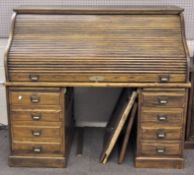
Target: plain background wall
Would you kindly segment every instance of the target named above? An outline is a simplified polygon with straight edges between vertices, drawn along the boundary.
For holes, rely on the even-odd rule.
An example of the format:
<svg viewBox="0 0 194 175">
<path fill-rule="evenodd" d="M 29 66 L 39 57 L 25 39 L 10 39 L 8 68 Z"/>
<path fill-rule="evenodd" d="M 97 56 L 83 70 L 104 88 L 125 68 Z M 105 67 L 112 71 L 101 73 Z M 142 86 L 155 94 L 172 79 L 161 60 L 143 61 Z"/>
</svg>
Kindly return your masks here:
<svg viewBox="0 0 194 175">
<path fill-rule="evenodd" d="M 7 39 L 0 39 L 0 123 L 5 124 L 7 124 L 7 115 L 6 102 L 5 89 L 3 85 L 1 84 L 5 81 L 4 66 L 4 51 L 7 43 Z"/>
<path fill-rule="evenodd" d="M 0 84 L 0 123 L 7 124 L 6 102 L 5 93 L 5 89 L 2 84 L 5 80 L 4 76 L 3 57 L 4 50 L 7 43 L 7 39 L 10 27 L 10 22 L 12 11 L 13 8 L 22 5 L 61 5 L 59 6 L 66 5 L 71 5 L 75 6 L 86 5 L 92 6 L 105 5 L 116 5 L 114 6 L 121 5 L 156 5 L 154 6 L 161 5 L 176 5 L 180 6 L 185 9 L 184 16 L 185 14 L 186 28 L 186 33 L 190 50 L 192 53 L 194 50 L 194 42 L 191 40 L 194 40 L 194 0 L 0 0 Z"/>
<path fill-rule="evenodd" d="M 187 35 L 187 39 L 192 40 L 190 39 L 194 39 L 194 0 L 0 0 L 0 37 L 7 37 L 8 35 L 9 28 L 10 24 L 10 18 L 12 13 L 12 9 L 15 7 L 22 5 L 61 5 L 59 6 L 66 5 L 71 5 L 75 6 L 84 5 L 90 5 L 94 6 L 99 5 L 116 5 L 114 6 L 121 5 L 156 5 L 154 6 L 161 5 L 176 5 L 180 6 L 185 9 L 185 16 Z"/>
</svg>

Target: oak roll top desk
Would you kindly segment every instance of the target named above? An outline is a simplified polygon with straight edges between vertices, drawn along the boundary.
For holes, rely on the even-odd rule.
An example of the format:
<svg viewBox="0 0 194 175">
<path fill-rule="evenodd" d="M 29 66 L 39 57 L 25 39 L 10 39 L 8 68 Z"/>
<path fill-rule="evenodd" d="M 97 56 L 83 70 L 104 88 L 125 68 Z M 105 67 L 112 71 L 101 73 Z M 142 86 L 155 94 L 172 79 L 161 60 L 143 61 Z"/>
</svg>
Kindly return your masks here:
<svg viewBox="0 0 194 175">
<path fill-rule="evenodd" d="M 73 87 L 132 87 L 138 89 L 138 116 L 137 139 L 135 163 L 135 167 L 172 168 L 183 168 L 183 152 L 186 114 L 188 90 L 190 86 L 189 77 L 189 55 L 186 43 L 183 13 L 183 9 L 174 6 L 158 7 L 144 6 L 146 7 L 136 6 L 114 7 L 99 6 L 95 8 L 87 7 L 20 7 L 14 10 L 10 37 L 5 57 L 7 100 L 10 131 L 10 151 L 9 162 L 10 166 L 51 167 L 65 167 L 67 162 L 73 126 L 72 118 L 73 106 Z"/>
</svg>

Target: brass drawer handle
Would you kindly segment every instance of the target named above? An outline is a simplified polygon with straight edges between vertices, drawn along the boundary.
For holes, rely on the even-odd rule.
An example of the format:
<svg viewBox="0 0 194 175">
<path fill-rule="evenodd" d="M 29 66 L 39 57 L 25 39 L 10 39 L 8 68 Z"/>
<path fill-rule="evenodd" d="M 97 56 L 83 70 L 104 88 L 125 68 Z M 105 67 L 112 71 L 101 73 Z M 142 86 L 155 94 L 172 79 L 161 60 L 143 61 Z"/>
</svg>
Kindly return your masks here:
<svg viewBox="0 0 194 175">
<path fill-rule="evenodd" d="M 162 105 L 164 105 L 168 103 L 168 98 L 166 97 L 158 97 L 158 103 Z"/>
<path fill-rule="evenodd" d="M 41 113 L 33 113 L 31 114 L 32 120 L 35 120 L 36 121 L 41 119 Z"/>
<path fill-rule="evenodd" d="M 30 97 L 31 102 L 34 103 L 39 103 L 40 101 L 40 97 L 34 95 Z"/>
<path fill-rule="evenodd" d="M 32 135 L 36 137 L 40 137 L 41 135 L 41 130 L 32 130 Z"/>
<path fill-rule="evenodd" d="M 39 75 L 31 75 L 33 74 L 29 75 L 30 80 L 33 81 L 38 81 L 39 79 Z"/>
<path fill-rule="evenodd" d="M 159 79 L 161 83 L 165 83 L 169 82 L 170 78 L 170 76 L 168 75 L 161 75 L 160 74 Z"/>
<path fill-rule="evenodd" d="M 166 152 L 166 148 L 164 147 L 158 147 L 157 149 L 156 147 L 156 152 L 159 154 L 164 154 Z"/>
<path fill-rule="evenodd" d="M 41 153 L 42 151 L 42 147 L 38 146 L 34 147 L 33 148 L 33 152 L 36 153 Z"/>
<path fill-rule="evenodd" d="M 158 131 L 157 129 L 156 135 L 158 139 L 162 139 L 166 138 L 166 132 L 165 134 L 164 130 L 159 129 Z"/>
<path fill-rule="evenodd" d="M 167 115 L 163 115 L 159 114 L 158 115 L 157 117 L 158 121 L 162 122 L 166 122 L 168 118 Z"/>
</svg>

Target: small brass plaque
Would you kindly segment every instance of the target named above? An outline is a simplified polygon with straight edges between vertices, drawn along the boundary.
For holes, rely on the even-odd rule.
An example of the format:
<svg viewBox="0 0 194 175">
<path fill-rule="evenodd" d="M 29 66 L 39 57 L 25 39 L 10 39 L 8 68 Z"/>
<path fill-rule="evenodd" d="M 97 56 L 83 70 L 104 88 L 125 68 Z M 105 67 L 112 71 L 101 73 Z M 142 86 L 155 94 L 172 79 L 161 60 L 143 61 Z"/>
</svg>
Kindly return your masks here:
<svg viewBox="0 0 194 175">
<path fill-rule="evenodd" d="M 90 76 L 89 79 L 91 81 L 98 82 L 99 81 L 103 81 L 104 79 L 104 77 L 102 76 Z"/>
</svg>

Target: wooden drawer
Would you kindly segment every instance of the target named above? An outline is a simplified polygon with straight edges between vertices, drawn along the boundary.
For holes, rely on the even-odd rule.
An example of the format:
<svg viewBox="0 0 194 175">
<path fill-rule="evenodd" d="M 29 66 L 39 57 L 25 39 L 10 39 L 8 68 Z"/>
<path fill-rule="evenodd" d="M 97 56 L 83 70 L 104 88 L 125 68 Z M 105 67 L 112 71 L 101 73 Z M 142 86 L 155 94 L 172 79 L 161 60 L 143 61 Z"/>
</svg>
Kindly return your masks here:
<svg viewBox="0 0 194 175">
<path fill-rule="evenodd" d="M 175 92 L 143 92 L 142 95 L 142 105 L 145 106 L 149 106 L 172 107 L 184 107 L 185 101 L 185 93 Z"/>
<path fill-rule="evenodd" d="M 60 109 L 23 109 L 11 107 L 10 116 L 12 121 L 54 121 L 60 121 L 63 117 Z"/>
<path fill-rule="evenodd" d="M 60 105 L 60 93 L 58 92 L 47 92 L 29 91 L 10 91 L 9 96 L 9 98 L 10 104 L 15 105 Z"/>
<path fill-rule="evenodd" d="M 61 154 L 62 152 L 62 147 L 61 143 L 53 142 L 46 143 L 38 142 L 23 142 L 13 141 L 12 148 L 12 152 L 15 154 L 23 154 L 27 153 L 28 154 Z"/>
<path fill-rule="evenodd" d="M 177 156 L 181 155 L 182 151 L 181 153 L 181 143 L 179 142 L 166 142 L 168 143 L 163 142 L 157 143 L 159 142 L 148 141 L 150 142 L 143 141 L 142 143 L 141 141 L 140 148 L 140 154 L 144 156 Z"/>
<path fill-rule="evenodd" d="M 166 125 L 170 125 L 175 124 L 180 126 L 181 124 L 182 126 L 183 113 L 183 109 L 181 108 L 148 108 L 144 107 L 142 108 L 141 117 L 141 122 L 146 123 L 150 123 Z"/>
<path fill-rule="evenodd" d="M 12 135 L 14 140 L 23 141 L 48 141 L 57 140 L 61 140 L 62 132 L 62 124 L 59 122 L 39 122 L 35 125 L 34 126 L 34 122 L 28 122 L 24 123 L 18 122 L 14 122 L 12 125 Z M 29 124 L 26 124 L 27 123 Z"/>
<path fill-rule="evenodd" d="M 165 140 L 177 140 L 182 138 L 182 128 L 180 127 L 165 127 L 159 128 L 155 127 L 143 126 L 142 125 L 141 130 L 142 139 L 148 139 Z"/>
</svg>

